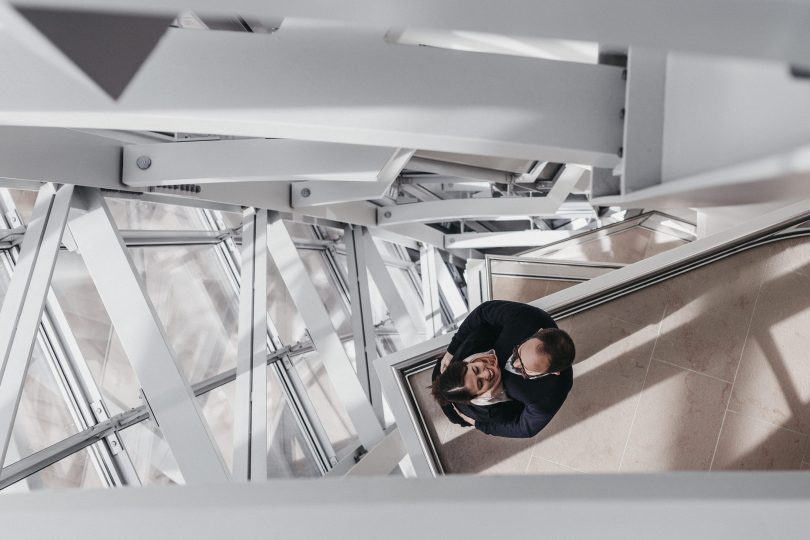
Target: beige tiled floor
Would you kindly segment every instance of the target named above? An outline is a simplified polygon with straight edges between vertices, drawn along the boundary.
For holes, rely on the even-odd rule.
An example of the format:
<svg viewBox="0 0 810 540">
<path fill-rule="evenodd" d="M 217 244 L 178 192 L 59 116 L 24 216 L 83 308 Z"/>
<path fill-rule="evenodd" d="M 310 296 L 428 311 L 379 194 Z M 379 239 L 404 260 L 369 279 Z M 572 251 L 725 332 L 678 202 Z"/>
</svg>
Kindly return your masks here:
<svg viewBox="0 0 810 540">
<path fill-rule="evenodd" d="M 761 247 L 707 266 L 559 322 L 573 336 L 578 350 L 574 387 L 565 405 L 545 430 L 531 440 L 501 439 L 449 424 L 427 395 L 417 396 L 434 434 L 447 473 L 544 474 L 568 472 L 759 469 L 810 469 L 810 331 L 810 241 L 795 239 Z M 422 372 L 417 388 L 426 386 L 430 373 Z"/>
</svg>

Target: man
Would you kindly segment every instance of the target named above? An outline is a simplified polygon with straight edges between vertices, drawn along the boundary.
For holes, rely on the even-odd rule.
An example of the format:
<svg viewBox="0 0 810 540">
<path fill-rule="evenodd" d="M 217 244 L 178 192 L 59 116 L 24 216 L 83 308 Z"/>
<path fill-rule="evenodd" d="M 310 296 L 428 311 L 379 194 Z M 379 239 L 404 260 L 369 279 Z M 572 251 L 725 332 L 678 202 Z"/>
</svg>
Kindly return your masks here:
<svg viewBox="0 0 810 540">
<path fill-rule="evenodd" d="M 473 420 L 476 428 L 490 435 L 518 438 L 532 437 L 541 431 L 561 407 L 573 383 L 572 365 L 575 355 L 575 347 L 569 335 L 560 329 L 547 313 L 530 305 L 506 301 L 489 301 L 481 304 L 469 314 L 453 338 L 445 355 L 434 369 L 432 391 L 448 418 L 455 423 L 466 426 L 470 425 L 458 412 Z"/>
</svg>

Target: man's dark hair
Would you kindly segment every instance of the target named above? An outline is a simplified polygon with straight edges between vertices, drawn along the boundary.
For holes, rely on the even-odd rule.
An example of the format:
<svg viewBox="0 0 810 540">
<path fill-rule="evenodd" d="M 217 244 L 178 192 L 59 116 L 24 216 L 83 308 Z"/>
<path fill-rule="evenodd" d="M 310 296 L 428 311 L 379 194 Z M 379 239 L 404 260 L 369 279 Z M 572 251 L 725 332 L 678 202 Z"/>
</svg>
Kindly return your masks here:
<svg viewBox="0 0 810 540">
<path fill-rule="evenodd" d="M 547 354 L 550 358 L 550 364 L 547 372 L 552 373 L 564 370 L 570 368 L 574 361 L 576 352 L 574 342 L 568 333 L 558 328 L 549 328 L 547 329 L 542 329 L 532 335 L 529 339 L 535 338 L 539 339 L 541 343 L 538 347 L 537 352 Z"/>
<path fill-rule="evenodd" d="M 451 361 L 445 370 L 433 382 L 430 387 L 431 393 L 438 403 L 443 406 L 452 403 L 468 404 L 475 396 L 468 390 L 464 384 L 464 380 L 468 367 L 466 363 L 462 361 Z"/>
</svg>

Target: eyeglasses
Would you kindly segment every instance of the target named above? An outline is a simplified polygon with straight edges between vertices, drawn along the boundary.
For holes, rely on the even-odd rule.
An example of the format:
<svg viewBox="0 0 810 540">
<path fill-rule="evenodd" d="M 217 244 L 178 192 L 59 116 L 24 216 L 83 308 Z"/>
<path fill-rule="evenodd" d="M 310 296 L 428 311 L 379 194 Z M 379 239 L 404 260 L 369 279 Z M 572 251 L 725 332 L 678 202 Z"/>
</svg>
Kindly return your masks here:
<svg viewBox="0 0 810 540">
<path fill-rule="evenodd" d="M 519 354 L 519 348 L 529 340 L 535 336 L 532 336 L 518 344 L 513 350 L 512 355 L 512 366 L 520 373 L 523 378 L 528 380 L 532 379 L 536 379 L 552 374 L 547 372 L 539 374 L 529 374 L 526 370 L 523 362 Z"/>
</svg>

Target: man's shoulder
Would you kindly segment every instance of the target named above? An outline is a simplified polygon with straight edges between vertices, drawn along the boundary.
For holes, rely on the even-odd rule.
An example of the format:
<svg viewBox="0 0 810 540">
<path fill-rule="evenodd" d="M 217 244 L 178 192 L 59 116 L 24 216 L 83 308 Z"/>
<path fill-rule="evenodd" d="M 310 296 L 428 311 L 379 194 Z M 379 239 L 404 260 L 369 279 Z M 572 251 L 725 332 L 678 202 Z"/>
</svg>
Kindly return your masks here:
<svg viewBox="0 0 810 540">
<path fill-rule="evenodd" d="M 570 368 L 557 375 L 551 375 L 535 379 L 526 380 L 519 376 L 513 375 L 504 378 L 504 387 L 507 394 L 511 398 L 522 402 L 545 406 L 556 406 L 564 402 L 573 384 L 573 374 Z"/>
</svg>

